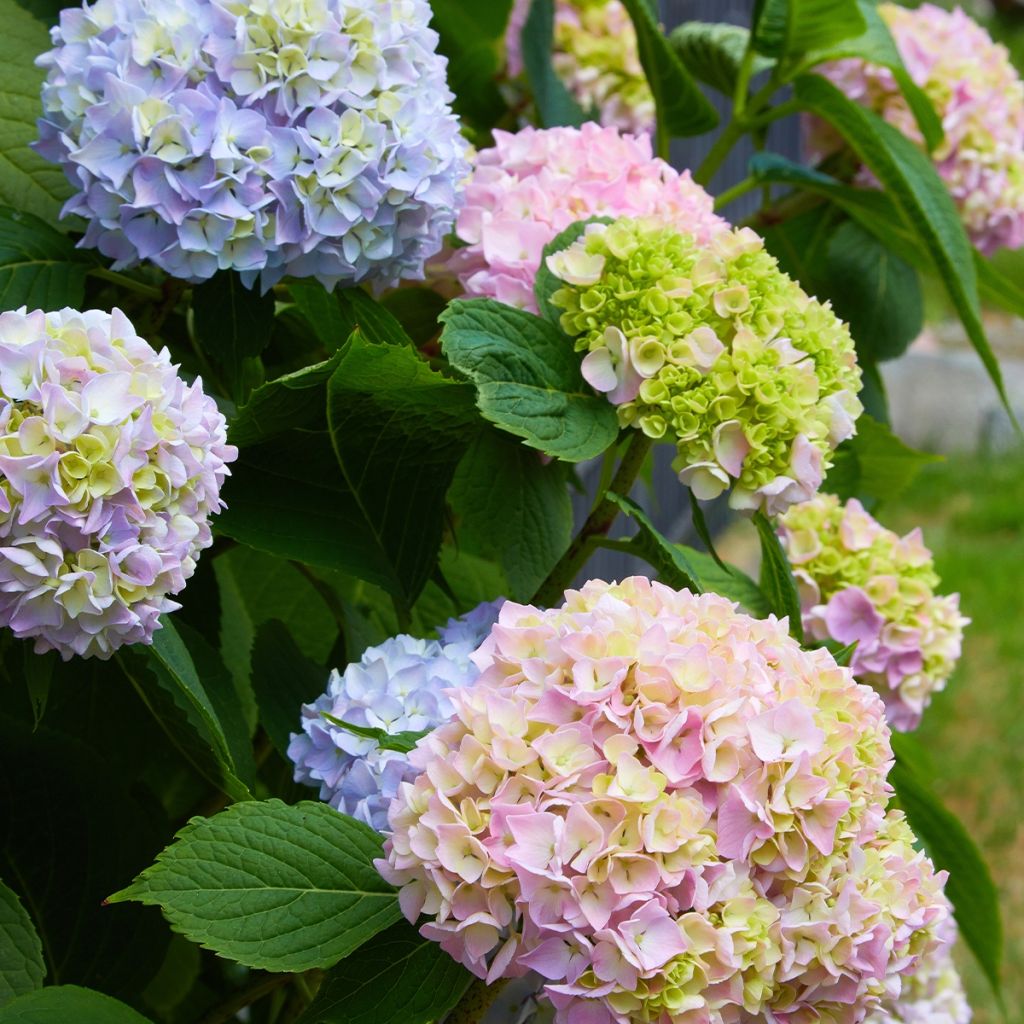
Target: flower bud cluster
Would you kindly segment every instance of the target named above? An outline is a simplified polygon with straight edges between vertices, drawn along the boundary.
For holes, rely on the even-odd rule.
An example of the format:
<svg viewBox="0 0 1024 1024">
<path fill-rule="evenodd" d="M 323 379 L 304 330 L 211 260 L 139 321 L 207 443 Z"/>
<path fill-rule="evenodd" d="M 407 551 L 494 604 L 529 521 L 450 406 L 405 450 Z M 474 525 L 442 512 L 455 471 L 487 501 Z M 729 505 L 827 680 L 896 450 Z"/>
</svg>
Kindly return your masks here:
<svg viewBox="0 0 1024 1024">
<path fill-rule="evenodd" d="M 732 507 L 776 513 L 817 493 L 835 446 L 854 433 L 854 421 L 860 412 L 860 374 L 849 329 L 828 307 L 809 296 L 779 268 L 758 235 L 748 228 L 717 233 L 708 242 L 653 220 L 622 219 L 609 226 L 595 222 L 569 247 L 548 257 L 548 269 L 565 284 L 550 300 L 562 310 L 561 325 L 584 353 L 583 375 L 617 407 L 621 425 L 639 428 L 650 438 L 674 440 L 678 453 L 674 466 L 699 499 L 712 499 L 729 488 Z"/>
</svg>

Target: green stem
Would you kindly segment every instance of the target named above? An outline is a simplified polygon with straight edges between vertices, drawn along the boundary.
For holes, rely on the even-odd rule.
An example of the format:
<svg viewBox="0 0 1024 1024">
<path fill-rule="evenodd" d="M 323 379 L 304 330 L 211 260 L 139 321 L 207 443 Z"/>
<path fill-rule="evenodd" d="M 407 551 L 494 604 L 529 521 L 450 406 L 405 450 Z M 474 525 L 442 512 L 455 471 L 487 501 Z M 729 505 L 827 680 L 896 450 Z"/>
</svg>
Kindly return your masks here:
<svg viewBox="0 0 1024 1024">
<path fill-rule="evenodd" d="M 718 212 L 730 203 L 758 187 L 759 183 L 753 177 L 748 177 L 739 183 L 721 194 L 715 199 L 714 206 L 715 211 Z"/>
<path fill-rule="evenodd" d="M 702 163 L 693 174 L 693 181 L 703 186 L 707 186 L 711 179 L 721 166 L 735 145 L 746 131 L 746 125 L 734 119 L 727 124 Z"/>
<path fill-rule="evenodd" d="M 136 280 L 119 272 L 103 267 L 95 267 L 88 271 L 89 275 L 112 283 L 143 296 L 154 301 L 161 301 L 164 296 L 160 288 Z"/>
<path fill-rule="evenodd" d="M 489 985 L 481 979 L 476 979 L 470 985 L 463 996 L 445 1020 L 445 1024 L 480 1024 L 485 1015 L 507 983 L 508 979 L 500 979 Z"/>
<path fill-rule="evenodd" d="M 235 1018 L 240 1010 L 244 1009 L 266 996 L 290 983 L 294 977 L 291 973 L 263 975 L 246 988 L 213 1009 L 202 1018 L 201 1024 L 222 1024 Z"/>
<path fill-rule="evenodd" d="M 755 55 L 752 46 L 749 42 L 744 53 L 737 78 L 733 96 L 733 109 L 734 117 L 741 118 L 746 108 L 750 81 L 752 75 Z"/>
<path fill-rule="evenodd" d="M 611 527 L 619 511 L 618 506 L 607 496 L 611 493 L 626 498 L 642 467 L 652 443 L 651 439 L 640 431 L 636 431 L 633 436 L 607 491 L 593 509 L 568 549 L 541 585 L 532 602 L 548 608 L 558 602 L 565 590 L 569 586 L 586 563 L 595 546 Z"/>
</svg>

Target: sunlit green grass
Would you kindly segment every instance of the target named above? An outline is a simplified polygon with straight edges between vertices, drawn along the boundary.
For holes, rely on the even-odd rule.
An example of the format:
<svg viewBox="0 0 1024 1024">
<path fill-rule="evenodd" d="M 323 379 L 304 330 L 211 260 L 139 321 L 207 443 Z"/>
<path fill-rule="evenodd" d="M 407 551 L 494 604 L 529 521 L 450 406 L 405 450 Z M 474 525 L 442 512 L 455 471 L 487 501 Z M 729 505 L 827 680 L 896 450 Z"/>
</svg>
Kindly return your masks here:
<svg viewBox="0 0 1024 1024">
<path fill-rule="evenodd" d="M 879 513 L 886 524 L 901 531 L 922 524 L 947 591 L 960 591 L 964 611 L 973 618 L 960 668 L 947 690 L 938 696 L 925 716 L 920 735 L 933 757 L 936 787 L 950 806 L 959 814 L 984 850 L 1002 893 L 1006 936 L 1005 991 L 1009 1022 L 1024 1021 L 1024 460 L 1023 456 L 990 461 L 954 460 L 928 469 L 898 503 L 891 504 Z M 981 973 L 965 958 L 965 972 L 977 1024 L 995 1024 L 1000 1019 Z"/>
</svg>

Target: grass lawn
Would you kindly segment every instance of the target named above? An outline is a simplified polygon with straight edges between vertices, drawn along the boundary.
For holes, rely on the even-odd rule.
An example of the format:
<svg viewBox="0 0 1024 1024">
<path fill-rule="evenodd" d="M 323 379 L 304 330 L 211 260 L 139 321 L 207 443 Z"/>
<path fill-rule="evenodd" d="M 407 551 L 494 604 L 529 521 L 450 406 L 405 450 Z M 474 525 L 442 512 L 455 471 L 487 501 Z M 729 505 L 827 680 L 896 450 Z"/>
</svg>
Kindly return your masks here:
<svg viewBox="0 0 1024 1024">
<path fill-rule="evenodd" d="M 926 713 L 919 736 L 933 755 L 936 789 L 967 825 L 985 852 L 1001 892 L 1006 936 L 1004 982 L 1009 1022 L 1024 1022 L 1024 456 L 990 460 L 954 460 L 929 468 L 900 501 L 880 510 L 884 524 L 902 532 L 918 524 L 923 526 L 946 591 L 960 591 L 963 611 L 974 620 L 967 633 L 964 656 L 954 679 Z M 964 972 L 977 1024 L 994 1024 L 1001 1019 L 983 977 L 967 956 L 963 958 Z"/>
</svg>

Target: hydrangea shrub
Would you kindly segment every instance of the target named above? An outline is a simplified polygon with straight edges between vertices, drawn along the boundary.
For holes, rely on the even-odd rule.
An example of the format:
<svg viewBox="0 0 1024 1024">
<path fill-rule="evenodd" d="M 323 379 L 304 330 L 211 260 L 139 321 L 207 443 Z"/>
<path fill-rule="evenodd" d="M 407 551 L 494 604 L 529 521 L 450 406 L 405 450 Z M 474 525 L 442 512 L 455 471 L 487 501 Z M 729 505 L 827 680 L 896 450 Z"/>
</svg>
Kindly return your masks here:
<svg viewBox="0 0 1024 1024">
<path fill-rule="evenodd" d="M 880 361 L 898 357 L 917 331 L 922 276 L 944 290 L 995 383 L 1002 386 L 980 299 L 1024 317 L 1020 288 L 987 253 L 1023 243 L 1021 84 L 1006 52 L 961 11 L 783 0 L 754 4 L 749 25 L 659 23 L 658 5 L 644 0 L 91 0 L 68 6 L 0 0 L 0 783 L 0 1019 L 64 1021 L 457 1024 L 959 1024 L 1015 998 L 1002 957 L 999 895 L 971 834 L 942 803 L 920 721 L 954 672 L 967 619 L 942 588 L 920 530 L 899 537 L 876 521 L 925 459 L 892 434 Z M 726 524 L 760 544 L 760 576 L 719 558 L 717 533 Z M 812 152 L 782 156 L 776 122 L 795 114 L 811 126 Z M 602 549 L 620 558 L 621 582 L 603 582 Z M 728 156 L 749 137 L 754 155 L 740 174 Z"/>
</svg>

